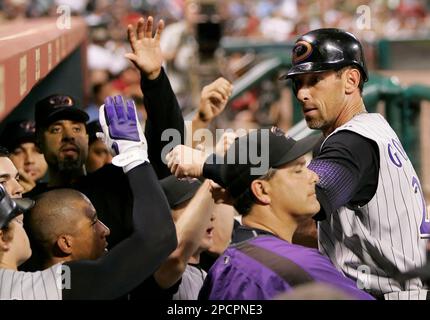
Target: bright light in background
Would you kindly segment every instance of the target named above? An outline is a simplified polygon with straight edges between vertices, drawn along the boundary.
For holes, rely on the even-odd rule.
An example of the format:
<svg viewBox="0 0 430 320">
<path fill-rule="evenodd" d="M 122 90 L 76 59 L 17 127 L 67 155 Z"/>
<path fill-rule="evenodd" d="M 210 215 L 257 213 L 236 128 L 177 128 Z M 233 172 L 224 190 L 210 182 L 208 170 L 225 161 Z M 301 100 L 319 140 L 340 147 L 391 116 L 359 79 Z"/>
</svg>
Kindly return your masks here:
<svg viewBox="0 0 430 320">
<path fill-rule="evenodd" d="M 394 9 L 398 7 L 400 3 L 400 0 L 388 0 L 387 4 L 390 9 Z"/>
</svg>

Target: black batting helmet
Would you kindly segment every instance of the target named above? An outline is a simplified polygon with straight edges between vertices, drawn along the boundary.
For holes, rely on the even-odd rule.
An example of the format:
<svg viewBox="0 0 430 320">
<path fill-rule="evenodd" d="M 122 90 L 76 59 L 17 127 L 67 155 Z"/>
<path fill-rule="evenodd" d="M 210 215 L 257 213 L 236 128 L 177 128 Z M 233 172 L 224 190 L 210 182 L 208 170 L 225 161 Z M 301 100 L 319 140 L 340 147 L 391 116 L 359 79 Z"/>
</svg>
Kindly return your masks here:
<svg viewBox="0 0 430 320">
<path fill-rule="evenodd" d="M 28 198 L 16 198 L 12 199 L 7 193 L 4 187 L 0 183 L 0 229 L 6 228 L 11 220 L 20 214 L 25 212 L 33 207 L 35 202 Z"/>
<path fill-rule="evenodd" d="M 364 82 L 368 80 L 368 75 L 361 44 L 357 38 L 351 33 L 339 29 L 331 28 L 315 29 L 307 33 L 300 37 L 295 44 L 292 55 L 292 66 L 286 75 L 284 75 L 279 79 L 287 79 L 299 74 L 328 71 L 329 70 L 336 70 L 346 66 L 352 65 L 357 67 L 360 71 Z"/>
</svg>

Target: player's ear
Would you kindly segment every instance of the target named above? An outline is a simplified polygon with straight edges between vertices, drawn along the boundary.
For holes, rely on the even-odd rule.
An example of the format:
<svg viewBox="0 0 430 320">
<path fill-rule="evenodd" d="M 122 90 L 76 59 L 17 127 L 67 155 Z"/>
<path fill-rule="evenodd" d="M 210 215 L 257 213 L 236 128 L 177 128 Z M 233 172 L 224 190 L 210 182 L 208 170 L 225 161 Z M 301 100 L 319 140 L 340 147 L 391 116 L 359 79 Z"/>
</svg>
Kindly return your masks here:
<svg viewBox="0 0 430 320">
<path fill-rule="evenodd" d="M 349 68 L 351 69 L 346 69 L 345 74 L 345 92 L 346 94 L 350 94 L 354 92 L 359 86 L 361 75 L 358 69 L 354 68 Z"/>
<path fill-rule="evenodd" d="M 58 249 L 63 253 L 69 255 L 72 253 L 73 241 L 73 237 L 69 235 L 65 234 L 61 234 L 63 235 L 58 236 L 56 243 Z"/>
<path fill-rule="evenodd" d="M 4 252 L 8 251 L 10 249 L 10 245 L 13 238 L 11 230 L 4 229 L 0 229 L 0 250 Z"/>
<path fill-rule="evenodd" d="M 270 184 L 266 181 L 257 179 L 252 182 L 250 187 L 251 191 L 255 197 L 258 201 L 265 205 L 269 205 L 271 203 L 271 199 L 268 193 L 270 190 Z"/>
</svg>

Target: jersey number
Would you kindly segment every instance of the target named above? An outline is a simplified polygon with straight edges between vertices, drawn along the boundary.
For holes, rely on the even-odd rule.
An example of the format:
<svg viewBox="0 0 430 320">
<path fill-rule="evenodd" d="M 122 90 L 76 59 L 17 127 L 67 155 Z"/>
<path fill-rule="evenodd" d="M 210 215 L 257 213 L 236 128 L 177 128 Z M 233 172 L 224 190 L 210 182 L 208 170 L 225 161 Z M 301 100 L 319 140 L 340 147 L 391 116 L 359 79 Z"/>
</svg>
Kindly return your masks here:
<svg viewBox="0 0 430 320">
<path fill-rule="evenodd" d="M 413 177 L 412 182 L 412 186 L 416 195 L 418 191 L 421 199 L 422 207 L 422 222 L 420 226 L 420 234 L 422 238 L 430 238 L 430 216 L 428 212 L 427 213 L 427 208 L 419 181 L 416 177 Z"/>
</svg>

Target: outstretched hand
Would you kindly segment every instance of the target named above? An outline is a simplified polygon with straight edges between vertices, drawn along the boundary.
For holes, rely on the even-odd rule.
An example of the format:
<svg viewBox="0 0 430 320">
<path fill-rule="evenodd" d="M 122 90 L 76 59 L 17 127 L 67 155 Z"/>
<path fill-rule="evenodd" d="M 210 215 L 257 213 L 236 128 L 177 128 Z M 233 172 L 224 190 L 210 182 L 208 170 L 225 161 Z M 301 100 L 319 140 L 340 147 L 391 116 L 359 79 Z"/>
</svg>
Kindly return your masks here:
<svg viewBox="0 0 430 320">
<path fill-rule="evenodd" d="M 102 138 L 107 146 L 112 149 L 115 155 L 112 160 L 112 164 L 121 167 L 127 172 L 141 163 L 148 161 L 147 147 L 147 143 L 141 127 L 138 121 L 136 107 L 133 100 L 129 100 L 125 101 L 120 95 L 113 97 L 107 97 L 104 104 L 99 109 L 99 121 L 104 133 L 97 133 L 97 137 Z"/>
<path fill-rule="evenodd" d="M 145 18 L 140 18 L 137 24 L 136 30 L 135 31 L 132 25 L 128 25 L 128 39 L 133 52 L 125 54 L 125 57 L 132 61 L 137 68 L 150 80 L 156 79 L 160 73 L 163 60 L 160 45 L 160 40 L 161 34 L 164 28 L 164 21 L 160 20 L 157 25 L 156 31 L 154 36 L 152 36 L 153 30 L 153 17 L 149 16 L 145 22 Z"/>
<path fill-rule="evenodd" d="M 185 178 L 189 177 L 196 178 L 201 177 L 203 173 L 203 167 L 206 160 L 208 156 L 204 151 L 198 150 L 192 148 L 184 145 L 178 145 L 166 155 L 166 159 L 167 165 L 171 172 L 173 174 L 178 178 Z"/>
</svg>

